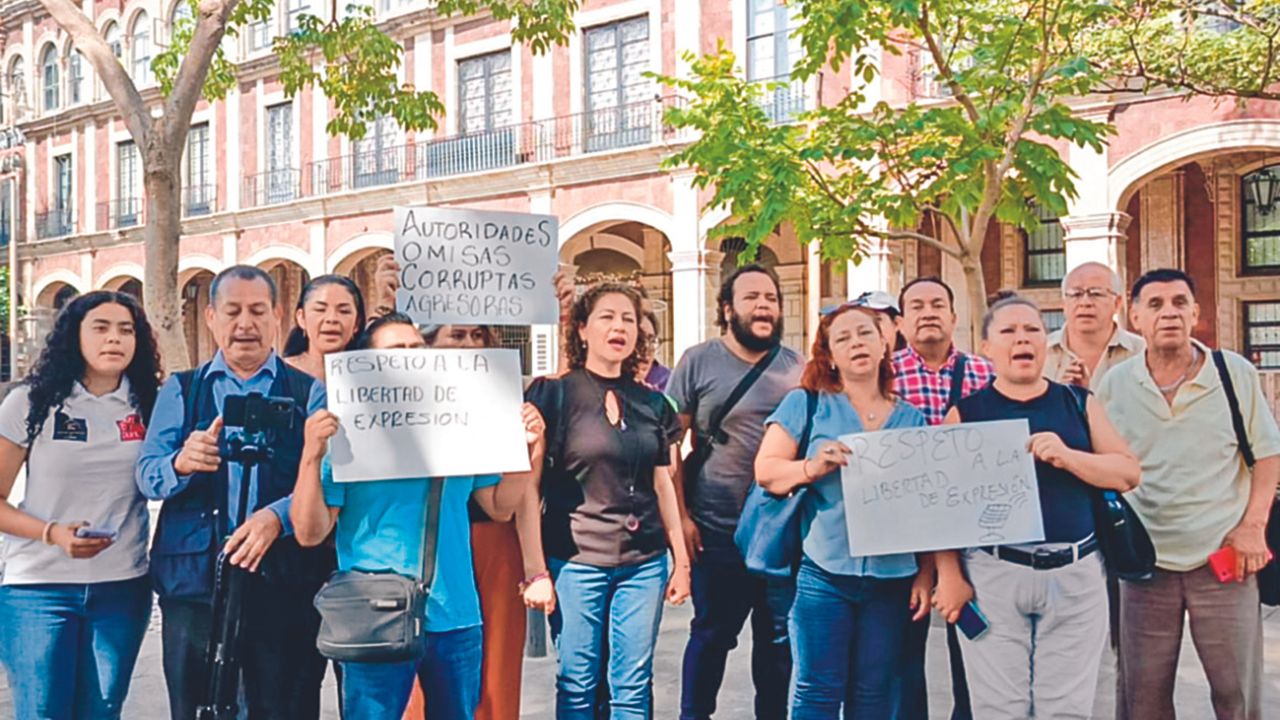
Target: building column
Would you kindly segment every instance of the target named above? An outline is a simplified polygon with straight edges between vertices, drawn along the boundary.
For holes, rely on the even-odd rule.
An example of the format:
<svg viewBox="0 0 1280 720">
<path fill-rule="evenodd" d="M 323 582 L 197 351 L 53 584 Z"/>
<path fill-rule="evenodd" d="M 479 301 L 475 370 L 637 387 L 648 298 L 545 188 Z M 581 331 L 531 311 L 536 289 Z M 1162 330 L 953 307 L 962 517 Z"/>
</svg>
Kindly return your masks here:
<svg viewBox="0 0 1280 720">
<path fill-rule="evenodd" d="M 678 359 L 688 349 L 706 339 L 708 328 L 706 308 L 714 304 L 714 292 L 708 292 L 709 252 L 700 249 L 669 252 L 668 256 L 671 262 L 672 284 L 672 357 Z"/>
<path fill-rule="evenodd" d="M 873 237 L 867 239 L 867 253 L 858 264 L 848 261 L 846 269 L 848 280 L 847 296 L 852 299 L 866 292 L 873 291 L 892 292 L 890 281 L 891 275 L 891 254 L 888 240 Z"/>
<path fill-rule="evenodd" d="M 1105 264 L 1123 277 L 1125 264 L 1124 247 L 1127 229 L 1132 219 L 1126 212 L 1114 211 L 1083 215 L 1072 215 L 1059 219 L 1063 228 L 1067 268 L 1072 269 L 1086 262 L 1097 262 Z"/>
</svg>

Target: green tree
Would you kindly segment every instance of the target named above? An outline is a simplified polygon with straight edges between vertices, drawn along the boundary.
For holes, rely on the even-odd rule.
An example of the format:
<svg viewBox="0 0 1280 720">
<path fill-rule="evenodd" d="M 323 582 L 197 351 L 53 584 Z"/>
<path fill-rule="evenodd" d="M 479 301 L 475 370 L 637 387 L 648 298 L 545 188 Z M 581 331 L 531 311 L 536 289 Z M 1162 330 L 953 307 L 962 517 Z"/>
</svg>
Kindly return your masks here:
<svg viewBox="0 0 1280 720">
<path fill-rule="evenodd" d="M 236 83 L 236 67 L 223 55 L 222 38 L 241 35 L 252 23 L 270 20 L 275 0 L 189 0 L 193 17 L 179 21 L 169 48 L 152 62 L 164 96 L 159 104 L 145 102 L 133 81 L 76 0 L 38 0 L 56 23 L 70 36 L 76 48 L 90 62 L 118 110 L 141 155 L 145 201 L 145 301 L 166 362 L 171 369 L 186 366 L 188 356 L 181 321 L 177 282 L 181 201 L 181 174 L 179 168 L 193 111 L 199 99 L 222 99 Z M 367 122 L 381 115 L 391 115 L 406 130 L 432 129 L 444 108 L 436 94 L 399 83 L 396 73 L 404 48 L 378 26 L 366 4 L 342 7 L 338 0 L 330 0 L 328 21 L 309 14 L 300 17 L 296 31 L 274 39 L 274 49 L 286 94 L 291 97 L 306 86 L 320 86 L 338 110 L 326 130 L 362 138 Z M 487 14 L 498 20 L 511 22 L 513 42 L 528 43 L 538 53 L 567 40 L 579 0 L 438 0 L 430 5 L 438 16 Z"/>
<path fill-rule="evenodd" d="M 1112 129 L 1108 124 L 1075 116 L 1066 101 L 1099 87 L 1104 76 L 1082 53 L 1089 32 L 1105 22 L 1111 10 L 1107 0 L 807 0 L 799 6 L 798 38 L 805 51 L 791 77 L 802 81 L 825 69 L 851 66 L 854 82 L 845 98 L 797 116 L 790 122 L 776 122 L 765 102 L 779 88 L 746 82 L 735 55 L 725 49 L 692 61 L 689 79 L 662 78 L 690 101 L 668 113 L 670 123 L 699 132 L 697 139 L 668 158 L 667 167 L 692 167 L 696 185 L 714 188 L 713 205 L 725 205 L 733 218 L 717 232 L 743 236 L 748 246 L 747 258 L 783 222 L 791 223 L 803 243 L 818 242 L 824 260 L 863 259 L 871 240 L 915 240 L 937 248 L 958 261 L 964 272 L 968 302 L 975 325 L 985 307 L 986 292 L 979 260 L 989 225 L 996 221 L 1034 228 L 1033 202 L 1062 215 L 1075 192 L 1073 171 L 1050 143 L 1060 140 L 1099 151 Z M 944 95 L 898 104 L 869 101 L 881 56 L 914 53 Z"/>
</svg>

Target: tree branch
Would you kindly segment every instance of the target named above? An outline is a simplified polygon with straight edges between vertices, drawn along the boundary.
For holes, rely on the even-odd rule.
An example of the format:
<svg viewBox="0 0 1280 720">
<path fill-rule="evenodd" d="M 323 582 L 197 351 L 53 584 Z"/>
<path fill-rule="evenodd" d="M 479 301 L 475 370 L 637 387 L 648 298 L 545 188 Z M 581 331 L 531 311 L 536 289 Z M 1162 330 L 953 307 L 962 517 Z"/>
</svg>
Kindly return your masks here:
<svg viewBox="0 0 1280 720">
<path fill-rule="evenodd" d="M 150 133 L 150 120 L 147 109 L 135 85 L 96 28 L 72 0 L 40 0 L 41 4 L 59 26 L 69 34 L 75 46 L 94 68 L 101 79 L 106 90 L 121 112 L 124 123 L 139 148 L 145 147 Z"/>
<path fill-rule="evenodd" d="M 955 99 L 964 109 L 972 122 L 977 123 L 980 117 L 977 107 L 969 96 L 967 91 L 959 84 L 949 63 L 945 57 L 929 25 L 928 14 L 928 3 L 921 3 L 921 14 L 917 21 L 918 28 L 925 41 L 939 73 L 943 78 Z"/>
<path fill-rule="evenodd" d="M 191 41 L 177 73 L 172 91 L 165 103 L 164 143 L 169 152 L 178 153 L 180 144 L 187 134 L 191 116 L 200 98 L 214 56 L 225 32 L 229 17 L 238 0 L 202 0 L 198 6 L 198 13 Z"/>
<path fill-rule="evenodd" d="M 870 235 L 892 240 L 910 239 L 929 245 L 952 257 L 958 259 L 962 258 L 962 253 L 958 250 L 935 238 L 917 232 L 901 230 L 891 230 L 887 231 L 870 229 L 865 232 Z"/>
</svg>

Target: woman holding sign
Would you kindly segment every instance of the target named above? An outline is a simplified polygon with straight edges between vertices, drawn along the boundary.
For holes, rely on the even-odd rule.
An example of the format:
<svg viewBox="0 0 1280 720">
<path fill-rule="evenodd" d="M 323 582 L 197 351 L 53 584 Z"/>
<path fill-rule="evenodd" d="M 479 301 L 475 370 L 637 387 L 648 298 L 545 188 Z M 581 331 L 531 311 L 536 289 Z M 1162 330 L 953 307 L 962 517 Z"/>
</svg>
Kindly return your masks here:
<svg viewBox="0 0 1280 720">
<path fill-rule="evenodd" d="M 920 617 L 929 610 L 925 590 L 912 588 L 918 570 L 913 553 L 860 557 L 850 551 L 840 470 L 851 450 L 837 439 L 852 433 L 926 426 L 920 411 L 892 394 L 891 344 L 882 334 L 876 311 L 847 303 L 822 317 L 799 388 L 789 393 L 766 422 L 767 427 L 755 464 L 757 480 L 768 492 L 781 496 L 804 489 L 801 511 L 802 555 L 789 627 L 796 661 L 792 716 L 796 720 L 836 719 L 841 716 L 871 720 L 892 718 L 894 670 L 914 607 Z M 810 394 L 817 395 L 813 416 L 808 416 Z M 797 458 L 801 443 L 807 441 L 806 456 Z"/>
<path fill-rule="evenodd" d="M 473 575 L 467 505 L 472 500 L 493 518 L 509 519 L 524 495 L 528 474 L 448 477 L 441 482 L 418 478 L 349 483 L 335 483 L 326 454 L 329 441 L 339 430 L 339 417 L 321 410 L 307 420 L 306 441 L 290 512 L 298 542 L 306 547 L 321 543 L 334 531 L 340 571 L 392 572 L 416 578 L 423 573 L 426 517 L 431 497 L 439 497 L 438 542 L 435 567 L 426 609 L 422 659 L 400 663 L 343 662 L 342 708 L 348 720 L 399 718 L 404 711 L 416 679 L 424 684 L 428 715 L 435 720 L 472 720 L 479 700 L 482 644 L 482 621 Z M 376 319 L 367 330 L 361 345 L 373 349 L 425 349 L 425 341 L 411 319 L 397 312 Z M 524 420 L 533 458 L 542 460 L 543 423 L 536 413 L 525 411 Z"/>
<path fill-rule="evenodd" d="M 663 598 L 678 605 L 689 596 L 690 572 L 673 484 L 668 469 L 681 429 L 674 410 L 662 394 L 637 382 L 634 373 L 646 340 L 640 328 L 641 300 L 634 288 L 609 282 L 590 288 L 575 302 L 565 327 L 565 344 L 571 370 L 564 377 L 536 379 L 527 394 L 548 421 L 547 461 L 536 476 L 545 507 L 541 533 L 523 533 L 520 540 L 540 552 L 544 546 L 558 601 L 550 622 L 558 657 L 556 716 L 559 720 L 593 719 L 596 690 L 601 680 L 600 659 L 606 631 L 610 656 L 607 671 L 613 720 L 645 720 L 652 714 L 649 686 Z M 668 563 L 668 548 L 674 557 L 674 569 Z"/>
<path fill-rule="evenodd" d="M 1101 655 L 1106 641 L 1109 617 L 1104 572 L 1096 538 L 1091 495 L 1097 487 L 1127 492 L 1138 484 L 1141 467 L 1094 397 L 1041 377 L 1047 354 L 1046 331 L 1037 305 L 1014 295 L 994 303 L 985 316 L 981 328 L 983 354 L 995 364 L 996 378 L 990 385 L 960 401 L 948 414 L 944 423 L 1025 419 L 1031 428 L 1028 449 L 1034 456 L 1045 538 L 1041 543 L 966 549 L 962 554 L 969 588 L 952 552 L 939 555 L 939 577 L 935 605 L 951 623 L 960 620 L 961 640 L 974 716 L 986 719 L 1041 717 L 1053 719 L 1091 717 Z"/>
<path fill-rule="evenodd" d="M 145 500 L 135 484 L 134 471 L 149 417 L 157 396 L 161 367 L 153 334 L 143 310 L 130 295 L 97 290 L 73 299 L 60 313 L 32 373 L 6 396 L 0 407 L 0 530 L 8 550 L 0 594 L 0 659 L 8 672 L 17 718 L 119 719 L 151 611 L 152 599 L 147 557 L 149 518 Z M 16 509 L 7 499 L 24 462 L 27 468 L 26 498 Z"/>
</svg>

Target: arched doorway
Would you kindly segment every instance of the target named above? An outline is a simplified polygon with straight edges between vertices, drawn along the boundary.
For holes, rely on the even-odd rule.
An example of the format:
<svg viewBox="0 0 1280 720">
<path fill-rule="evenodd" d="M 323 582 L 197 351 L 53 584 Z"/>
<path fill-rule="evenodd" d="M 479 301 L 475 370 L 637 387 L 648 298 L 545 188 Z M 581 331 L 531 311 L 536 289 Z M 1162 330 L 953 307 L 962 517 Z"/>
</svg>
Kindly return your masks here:
<svg viewBox="0 0 1280 720">
<path fill-rule="evenodd" d="M 647 224 L 637 221 L 611 222 L 605 221 L 582 230 L 562 244 L 560 255 L 563 262 L 575 266 L 576 281 L 581 287 L 603 281 L 613 281 L 631 284 L 642 290 L 647 298 L 646 302 L 658 319 L 658 344 L 656 354 L 657 360 L 670 367 L 674 362 L 672 343 L 672 290 L 669 240 L 663 232 Z"/>
<path fill-rule="evenodd" d="M 300 265 L 291 261 L 282 259 L 268 261 L 261 266 L 272 278 L 276 286 L 282 314 L 280 332 L 275 344 L 277 351 L 282 351 L 285 341 L 295 325 L 295 316 L 294 309 L 303 287 L 310 279 L 309 273 Z"/>
<path fill-rule="evenodd" d="M 384 257 L 391 254 L 392 250 L 384 248 L 370 248 L 355 253 L 341 261 L 334 269 L 335 274 L 346 276 L 354 282 L 361 292 L 366 304 L 366 311 L 371 314 L 377 301 L 375 294 L 375 274 L 378 262 Z"/>
<path fill-rule="evenodd" d="M 210 290 L 214 274 L 206 270 L 198 270 L 181 285 L 180 300 L 190 366 L 194 367 L 212 358 L 216 349 L 213 338 L 205 323 L 204 310 L 210 301 Z"/>
</svg>

